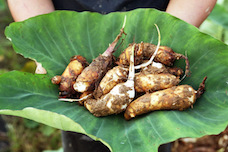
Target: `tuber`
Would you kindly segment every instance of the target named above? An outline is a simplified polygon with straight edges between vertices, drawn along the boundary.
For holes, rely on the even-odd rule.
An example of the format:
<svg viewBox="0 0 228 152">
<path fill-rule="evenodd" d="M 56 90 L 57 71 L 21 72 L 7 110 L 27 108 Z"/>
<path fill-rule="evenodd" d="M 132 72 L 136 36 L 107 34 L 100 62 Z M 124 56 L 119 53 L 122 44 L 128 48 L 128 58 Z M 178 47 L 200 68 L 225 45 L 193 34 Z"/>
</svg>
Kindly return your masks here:
<svg viewBox="0 0 228 152">
<path fill-rule="evenodd" d="M 75 83 L 76 79 L 78 76 L 88 64 L 85 58 L 79 55 L 77 55 L 72 57 L 71 56 L 70 62 L 61 76 L 54 76 L 51 80 L 53 84 L 59 84 L 59 91 L 60 89 L 59 96 L 62 97 L 71 97 L 76 93 L 74 89 L 73 88 L 73 84 Z"/>
<path fill-rule="evenodd" d="M 73 87 L 74 87 L 75 90 L 79 92 L 83 92 L 87 91 L 94 90 L 96 84 L 99 83 L 99 82 L 112 65 L 113 63 L 113 54 L 115 50 L 114 49 L 117 43 L 122 36 L 122 34 L 125 34 L 124 31 L 125 24 L 126 20 L 126 16 L 125 18 L 124 23 L 122 28 L 121 28 L 120 32 L 115 39 L 109 46 L 105 52 L 101 55 L 100 55 L 94 60 L 92 62 L 88 67 L 86 67 L 78 77 L 76 80 L 76 82 Z"/>
<path fill-rule="evenodd" d="M 181 54 L 177 53 L 176 53 L 170 48 L 166 46 L 160 46 L 157 53 L 156 54 L 154 61 L 159 62 L 165 65 L 169 66 L 173 66 L 174 61 L 177 60 L 181 59 L 185 59 L 186 65 L 185 75 L 189 76 L 190 72 L 189 68 L 189 62 L 187 57 Z M 154 53 L 156 50 L 157 46 L 153 44 L 149 43 L 143 43 L 142 49 L 143 48 L 142 54 L 140 54 L 139 58 L 138 56 L 134 57 L 137 59 L 137 63 L 135 64 L 139 64 L 143 62 L 143 60 L 151 58 L 151 57 Z M 128 65 L 129 63 L 129 57 L 128 53 L 129 49 L 127 48 L 119 57 L 118 62 L 119 64 Z M 141 46 L 142 44 L 141 42 L 140 44 Z M 135 44 L 138 45 L 139 45 L 139 44 Z M 136 54 L 137 56 L 137 53 Z"/>
<path fill-rule="evenodd" d="M 128 73 L 128 69 L 124 68 L 120 66 L 117 66 L 107 72 L 105 76 L 102 79 L 98 86 L 95 90 L 93 94 L 96 99 L 101 97 L 101 96 L 106 94 L 110 92 L 113 88 L 115 86 L 120 83 L 124 82 L 127 78 Z"/>
<path fill-rule="evenodd" d="M 174 87 L 148 94 L 146 94 L 138 98 L 131 103 L 127 108 L 124 114 L 125 120 L 129 120 L 135 117 L 135 116 L 157 110 L 180 110 L 180 111 L 190 107 L 194 104 L 197 98 L 198 98 L 204 93 L 205 89 L 205 82 L 207 78 L 206 76 L 203 81 L 200 85 L 198 90 L 196 92 L 191 86 L 187 85 L 174 86 Z"/>
<path fill-rule="evenodd" d="M 138 92 L 151 92 L 155 91 L 169 88 L 175 86 L 180 82 L 179 78 L 171 74 L 165 73 L 167 74 L 162 73 L 158 74 L 146 74 L 140 73 L 140 74 L 135 76 L 135 90 Z"/>
<path fill-rule="evenodd" d="M 151 92 L 155 91 L 169 88 L 177 85 L 180 81 L 179 76 L 183 73 L 182 69 L 180 69 L 176 67 L 173 68 L 164 66 L 163 64 L 155 62 L 152 63 L 152 64 L 144 68 L 140 73 L 135 76 L 135 88 L 136 92 Z"/>
</svg>

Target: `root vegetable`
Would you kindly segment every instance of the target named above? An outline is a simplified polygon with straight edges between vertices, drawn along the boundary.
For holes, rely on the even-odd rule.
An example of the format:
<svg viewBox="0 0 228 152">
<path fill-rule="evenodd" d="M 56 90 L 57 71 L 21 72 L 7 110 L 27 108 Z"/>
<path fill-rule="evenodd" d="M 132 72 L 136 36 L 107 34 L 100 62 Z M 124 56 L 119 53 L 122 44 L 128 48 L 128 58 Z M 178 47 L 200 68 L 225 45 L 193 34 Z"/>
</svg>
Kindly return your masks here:
<svg viewBox="0 0 228 152">
<path fill-rule="evenodd" d="M 171 74 L 165 73 L 167 74 L 162 73 L 158 74 L 145 74 L 141 73 L 141 74 L 135 76 L 135 90 L 138 92 L 151 92 L 155 91 L 169 88 L 175 86 L 180 82 L 179 78 Z"/>
<path fill-rule="evenodd" d="M 98 117 L 103 116 L 105 116 L 113 114 L 117 114 L 124 111 L 128 105 L 133 99 L 135 97 L 134 82 L 134 76 L 135 72 L 134 65 L 134 51 L 135 45 L 133 45 L 132 50 L 132 56 L 130 61 L 129 72 L 128 80 L 126 82 L 118 84 L 112 89 L 109 93 L 102 96 L 98 100 L 92 99 L 86 100 L 84 103 L 85 107 L 94 115 Z"/>
<path fill-rule="evenodd" d="M 83 71 L 79 76 L 76 81 L 76 82 L 73 87 L 74 87 L 75 90 L 79 92 L 83 92 L 91 90 L 94 90 L 95 86 L 101 79 L 104 75 L 109 69 L 111 66 L 112 68 L 113 61 L 113 57 L 114 49 L 117 43 L 124 33 L 124 29 L 126 20 L 126 16 L 124 22 L 124 23 L 122 28 L 121 28 L 120 32 L 115 39 L 110 45 L 107 49 L 103 54 L 98 56 L 95 60 L 93 60 L 91 64 L 83 70 Z"/>
<path fill-rule="evenodd" d="M 127 65 L 127 67 L 130 63 L 130 58 L 132 46 L 135 45 L 134 60 L 134 64 L 137 65 L 141 63 L 142 63 L 143 59 L 143 46 L 144 46 L 143 42 L 142 42 L 138 44 L 134 43 L 129 44 L 129 46 L 125 49 L 123 53 L 121 53 L 119 57 L 119 62 L 118 60 L 117 64 L 122 65 Z"/>
<path fill-rule="evenodd" d="M 127 108 L 124 114 L 125 120 L 129 120 L 135 117 L 135 116 L 157 110 L 183 110 L 193 106 L 197 98 L 198 98 L 204 93 L 205 89 L 205 82 L 207 77 L 205 77 L 203 81 L 200 85 L 198 90 L 196 91 L 190 86 L 189 85 L 185 85 L 175 86 L 171 88 L 155 92 L 150 94 L 146 94 L 138 98 L 131 103 Z"/>
<path fill-rule="evenodd" d="M 154 62 L 152 64 L 144 68 L 140 73 L 135 76 L 135 88 L 136 92 L 151 92 L 159 90 L 165 89 L 178 85 L 180 81 L 179 77 L 183 72 L 181 69 L 177 68 L 173 68 L 167 67 L 160 63 Z"/>
<path fill-rule="evenodd" d="M 85 101 L 93 97 L 93 91 L 85 91 L 87 92 L 83 92 L 80 96 L 79 103 L 80 105 L 84 105 L 84 101 Z"/>
<path fill-rule="evenodd" d="M 101 96 L 106 94 L 110 92 L 113 88 L 115 86 L 120 83 L 123 83 L 127 78 L 128 73 L 128 69 L 124 68 L 120 66 L 117 66 L 107 72 L 105 76 L 102 79 L 98 86 L 94 92 L 94 97 L 97 99 L 101 97 Z"/>
<path fill-rule="evenodd" d="M 189 68 L 189 62 L 187 57 L 181 54 L 177 53 L 176 53 L 170 48 L 166 46 L 160 46 L 154 59 L 154 61 L 159 62 L 165 65 L 169 66 L 173 66 L 174 61 L 177 60 L 181 59 L 185 59 L 186 64 L 185 75 L 189 76 L 190 72 Z M 137 56 L 134 58 L 137 58 L 137 64 L 142 63 L 142 60 L 140 62 L 140 59 L 148 59 L 153 55 L 156 50 L 157 46 L 153 44 L 149 43 L 143 43 L 143 47 L 142 45 L 143 50 L 143 54 L 138 57 Z M 120 64 L 127 65 L 129 60 L 129 57 L 127 51 L 129 51 L 128 47 L 119 57 L 119 59 L 118 63 Z M 140 44 L 135 44 L 138 45 Z"/>
<path fill-rule="evenodd" d="M 94 90 L 95 86 L 109 69 L 113 66 L 113 57 L 112 55 L 108 57 L 107 56 L 99 55 L 89 66 L 85 68 L 81 74 L 80 74 L 76 80 L 76 82 L 73 87 L 75 88 L 73 89 L 79 92 L 82 92 Z"/>
<path fill-rule="evenodd" d="M 88 64 L 85 58 L 81 56 L 77 55 L 75 56 L 73 56 L 70 60 L 70 62 L 61 76 L 54 76 L 51 81 L 52 81 L 53 84 L 59 84 L 60 96 L 63 97 L 70 97 L 77 92 L 73 89 L 73 84 L 75 83 L 76 79 L 78 76 Z"/>
</svg>

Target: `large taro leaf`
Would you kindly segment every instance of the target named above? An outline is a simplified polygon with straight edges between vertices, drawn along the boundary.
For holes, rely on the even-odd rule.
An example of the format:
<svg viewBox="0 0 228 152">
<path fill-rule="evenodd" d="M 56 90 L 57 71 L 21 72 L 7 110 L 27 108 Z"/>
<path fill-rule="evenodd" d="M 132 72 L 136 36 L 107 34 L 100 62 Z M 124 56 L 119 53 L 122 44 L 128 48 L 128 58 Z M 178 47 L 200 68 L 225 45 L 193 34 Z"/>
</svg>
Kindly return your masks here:
<svg viewBox="0 0 228 152">
<path fill-rule="evenodd" d="M 115 13 L 111 13 L 107 15 L 101 15 L 97 13 L 84 12 L 80 13 L 67 11 L 59 11 L 29 19 L 23 22 L 11 24 L 6 30 L 6 35 L 11 41 L 16 52 L 22 54 L 26 57 L 33 58 L 42 63 L 49 73 L 46 75 L 36 75 L 14 71 L 0 76 L 0 114 L 15 115 L 31 119 L 59 129 L 79 132 L 84 133 L 97 140 L 101 140 L 114 151 L 118 152 L 121 151 L 135 152 L 140 151 L 156 151 L 159 145 L 165 143 L 176 140 L 181 137 L 198 137 L 210 134 L 217 134 L 224 130 L 228 123 L 228 97 L 227 93 L 228 85 L 228 46 L 217 40 L 207 35 L 200 32 L 197 28 L 163 12 L 152 9 L 138 9 L 130 12 Z M 185 111 L 158 111 L 140 116 L 130 121 L 125 121 L 122 114 L 98 118 L 89 113 L 85 108 L 80 106 L 76 103 L 61 102 L 57 100 L 58 92 L 57 86 L 51 84 L 50 77 L 61 73 L 64 69 L 69 61 L 70 57 L 76 54 L 80 54 L 86 57 L 90 61 L 105 50 L 119 32 L 125 15 L 127 15 L 127 21 L 125 29 L 127 35 L 123 44 L 122 48 L 117 50 L 116 55 L 131 42 L 148 42 L 157 43 L 157 33 L 153 24 L 156 23 L 160 28 L 162 40 L 160 44 L 169 46 L 175 51 L 183 54 L 187 53 L 190 61 L 192 76 L 187 78 L 181 83 L 192 85 L 196 90 L 204 76 L 208 76 L 206 83 L 206 92 L 196 103 L 193 109 L 189 109 Z M 184 67 L 184 61 L 178 61 L 177 65 Z"/>
</svg>

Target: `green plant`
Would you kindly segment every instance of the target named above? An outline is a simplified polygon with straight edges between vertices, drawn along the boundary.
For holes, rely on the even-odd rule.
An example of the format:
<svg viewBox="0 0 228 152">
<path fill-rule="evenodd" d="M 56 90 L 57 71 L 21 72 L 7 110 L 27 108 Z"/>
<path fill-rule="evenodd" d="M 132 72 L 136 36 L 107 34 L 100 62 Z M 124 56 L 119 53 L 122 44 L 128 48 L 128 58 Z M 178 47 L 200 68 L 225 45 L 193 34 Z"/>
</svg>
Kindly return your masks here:
<svg viewBox="0 0 228 152">
<path fill-rule="evenodd" d="M 159 145 L 165 143 L 175 140 L 181 137 L 198 137 L 213 134 L 217 134 L 224 130 L 228 123 L 228 103 L 227 99 L 228 79 L 228 46 L 206 34 L 202 33 L 196 28 L 166 13 L 151 9 L 138 9 L 133 11 L 118 13 L 111 13 L 107 15 L 101 15 L 97 13 L 84 12 L 80 13 L 68 11 L 58 11 L 45 15 L 38 16 L 19 23 L 14 23 L 7 27 L 5 34 L 11 41 L 16 52 L 22 54 L 28 58 L 34 58 L 46 68 L 48 73 L 47 75 L 37 75 L 15 71 L 4 74 L 0 76 L 0 114 L 13 115 L 31 119 L 59 129 L 84 133 L 96 140 L 100 140 L 105 143 L 108 147 L 114 151 L 156 151 Z M 183 54 L 187 53 L 191 67 L 192 76 L 187 78 L 182 82 L 185 84 L 190 84 L 196 89 L 204 76 L 208 76 L 205 94 L 198 100 L 193 109 L 189 109 L 183 112 L 177 111 L 158 111 L 147 114 L 130 121 L 125 121 L 122 114 L 107 117 L 97 118 L 90 114 L 84 107 L 80 107 L 77 103 L 62 102 L 58 101 L 58 89 L 56 85 L 51 84 L 50 80 L 52 76 L 61 74 L 69 61 L 71 56 L 79 54 L 85 57 L 90 61 L 107 48 L 108 44 L 112 42 L 122 25 L 122 22 L 125 15 L 127 15 L 126 31 L 127 35 L 122 48 L 118 49 L 115 54 L 118 55 L 133 40 L 138 43 L 142 41 L 156 43 L 157 39 L 156 31 L 152 24 L 156 23 L 159 27 L 161 32 L 161 45 L 166 45 L 170 47 L 175 51 Z M 184 62 L 178 60 L 177 65 L 184 67 Z"/>
</svg>

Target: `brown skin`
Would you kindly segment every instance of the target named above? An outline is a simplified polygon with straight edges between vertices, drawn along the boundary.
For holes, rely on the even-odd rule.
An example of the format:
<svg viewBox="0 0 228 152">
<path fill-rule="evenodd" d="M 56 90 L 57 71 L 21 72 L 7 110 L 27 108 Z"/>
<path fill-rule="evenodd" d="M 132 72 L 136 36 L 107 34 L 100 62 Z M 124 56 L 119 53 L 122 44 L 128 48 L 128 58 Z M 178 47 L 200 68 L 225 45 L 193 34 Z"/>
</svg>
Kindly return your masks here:
<svg viewBox="0 0 228 152">
<path fill-rule="evenodd" d="M 112 55 L 115 51 L 114 49 L 116 45 L 122 36 L 124 34 L 125 34 L 124 30 L 124 26 L 123 26 L 120 31 L 120 32 L 115 39 L 109 46 L 103 54 L 98 56 L 97 58 L 93 60 L 91 64 L 83 70 L 83 71 L 79 76 L 76 81 L 76 82 L 73 86 L 76 91 L 81 92 L 90 91 L 95 89 L 96 85 L 98 85 L 98 84 L 107 71 L 113 67 L 113 62 L 114 56 Z"/>
<path fill-rule="evenodd" d="M 194 104 L 196 98 L 195 91 L 191 86 L 186 85 L 183 85 L 179 86 L 175 86 L 171 88 L 164 90 L 158 91 L 150 94 L 146 94 L 133 101 L 127 108 L 124 115 L 126 120 L 128 120 L 136 116 L 136 115 L 140 115 L 146 113 L 157 110 L 183 110 L 189 107 Z M 191 101 L 187 98 L 190 98 L 192 97 L 194 102 Z M 189 91 L 189 88 L 191 88 L 191 91 Z"/>
<path fill-rule="evenodd" d="M 180 82 L 179 78 L 171 74 L 165 73 L 167 74 L 162 73 L 158 74 L 146 74 L 140 73 L 140 74 L 135 76 L 135 88 L 136 92 L 151 92 L 155 91 L 169 88 L 175 86 Z"/>
<path fill-rule="evenodd" d="M 117 85 L 121 85 L 121 87 L 119 87 L 119 90 L 120 94 L 115 94 L 111 92 L 107 93 L 109 94 L 104 95 L 100 98 L 98 100 L 94 99 L 89 99 L 84 102 L 84 106 L 95 116 L 98 117 L 105 116 L 113 114 L 117 114 L 122 112 L 126 109 L 120 108 L 124 105 L 128 105 L 132 99 L 131 99 L 127 93 L 127 91 L 133 89 L 122 85 L 123 83 Z M 111 106 L 109 108 L 108 103 L 110 102 L 112 104 L 110 104 Z M 120 95 L 121 94 L 123 95 Z"/>
<path fill-rule="evenodd" d="M 159 62 L 167 66 L 173 66 L 174 61 L 177 60 L 181 59 L 185 59 L 186 63 L 186 67 L 185 74 L 188 76 L 190 74 L 189 67 L 189 62 L 187 57 L 181 54 L 177 53 L 176 53 L 170 48 L 166 46 L 160 46 L 158 51 L 154 59 L 155 62 Z M 152 56 L 156 49 L 156 45 L 148 43 L 141 43 L 143 44 L 142 48 L 143 48 L 142 56 L 140 53 L 140 56 L 135 56 L 135 60 L 138 62 L 135 62 L 135 65 L 137 65 L 143 62 L 142 60 L 148 59 Z M 127 65 L 129 64 L 129 60 L 130 58 L 129 53 L 130 49 L 128 47 L 119 57 L 119 64 L 123 65 Z M 136 46 L 138 45 L 140 44 L 136 44 Z M 137 55 L 137 53 L 134 54 Z"/>
<path fill-rule="evenodd" d="M 80 95 L 80 99 L 87 97 L 91 95 L 91 99 L 92 97 L 93 91 L 87 91 L 85 92 L 84 92 Z M 87 100 L 87 99 L 83 100 L 78 101 L 80 105 L 84 106 L 82 105 L 84 105 L 84 101 Z"/>
<path fill-rule="evenodd" d="M 73 84 L 75 83 L 76 79 L 78 76 L 82 71 L 88 64 L 85 58 L 81 56 L 77 55 L 75 56 L 73 56 L 70 60 L 70 62 L 61 76 L 56 76 L 52 78 L 52 83 L 55 84 L 59 84 L 60 97 L 71 97 L 76 93 L 73 88 Z"/>
<path fill-rule="evenodd" d="M 124 111 L 129 104 L 133 99 L 135 97 L 134 82 L 134 76 L 135 72 L 134 65 L 134 51 L 135 45 L 133 45 L 132 48 L 132 53 L 130 61 L 129 72 L 128 78 L 126 82 L 117 84 L 109 93 L 102 96 L 98 99 L 86 100 L 84 103 L 85 107 L 95 116 L 99 117 L 101 116 L 105 116 L 113 114 L 117 114 Z"/>
<path fill-rule="evenodd" d="M 167 67 L 160 63 L 153 62 L 152 65 L 150 65 L 143 69 L 140 73 L 135 76 L 135 88 L 136 92 L 151 92 L 155 91 L 169 88 L 175 86 L 180 83 L 179 76 L 183 74 L 183 70 L 179 68 L 175 67 Z"/>
<path fill-rule="evenodd" d="M 99 55 L 89 66 L 85 68 L 81 74 L 80 74 L 76 80 L 76 83 L 80 83 L 79 82 L 86 86 L 86 90 L 84 91 L 90 91 L 95 89 L 95 86 L 101 79 L 105 74 L 113 65 L 113 56 L 109 56 L 105 57 L 106 56 Z M 80 90 L 76 90 L 76 91 L 81 92 Z M 84 92 L 83 90 L 82 92 Z M 74 87 L 75 89 L 75 86 Z"/>
<path fill-rule="evenodd" d="M 183 75 L 183 70 L 181 68 L 177 67 L 168 67 L 160 63 L 153 62 L 152 65 L 147 66 L 147 67 L 142 69 L 141 72 L 141 73 L 146 74 L 158 74 L 162 73 L 164 74 L 168 73 L 176 76 L 179 77 L 182 75 Z M 158 66 L 156 68 L 156 65 L 160 65 Z"/>
<path fill-rule="evenodd" d="M 192 106 L 195 102 L 197 98 L 198 98 L 204 93 L 205 89 L 205 85 L 206 77 L 205 77 L 198 90 L 196 91 L 190 86 L 189 85 L 185 85 L 175 86 L 171 88 L 159 91 L 149 94 L 149 93 L 142 96 L 138 98 L 132 102 L 130 104 L 127 108 L 124 114 L 125 120 L 129 120 L 135 117 L 135 116 L 157 110 L 180 110 L 180 111 L 188 108 Z"/>
<path fill-rule="evenodd" d="M 184 73 L 182 69 L 178 67 L 169 67 L 168 70 L 169 73 L 174 75 L 178 77 L 182 76 L 183 74 Z"/>
<path fill-rule="evenodd" d="M 135 66 L 136 65 L 137 65 L 143 62 L 143 51 L 144 43 L 142 42 L 143 43 L 136 44 L 134 43 L 130 44 L 129 45 L 123 52 L 123 53 L 120 54 L 117 64 L 124 66 L 124 65 L 126 66 L 127 64 L 127 67 L 130 63 L 130 59 L 131 51 L 132 46 L 135 44 L 134 59 Z"/>
<path fill-rule="evenodd" d="M 100 98 L 101 96 L 106 94 L 110 92 L 113 88 L 115 86 L 118 84 L 123 82 L 126 81 L 128 73 L 128 69 L 124 68 L 120 66 L 117 66 L 108 71 L 102 79 L 98 86 L 95 90 L 93 94 L 96 99 Z"/>
</svg>

